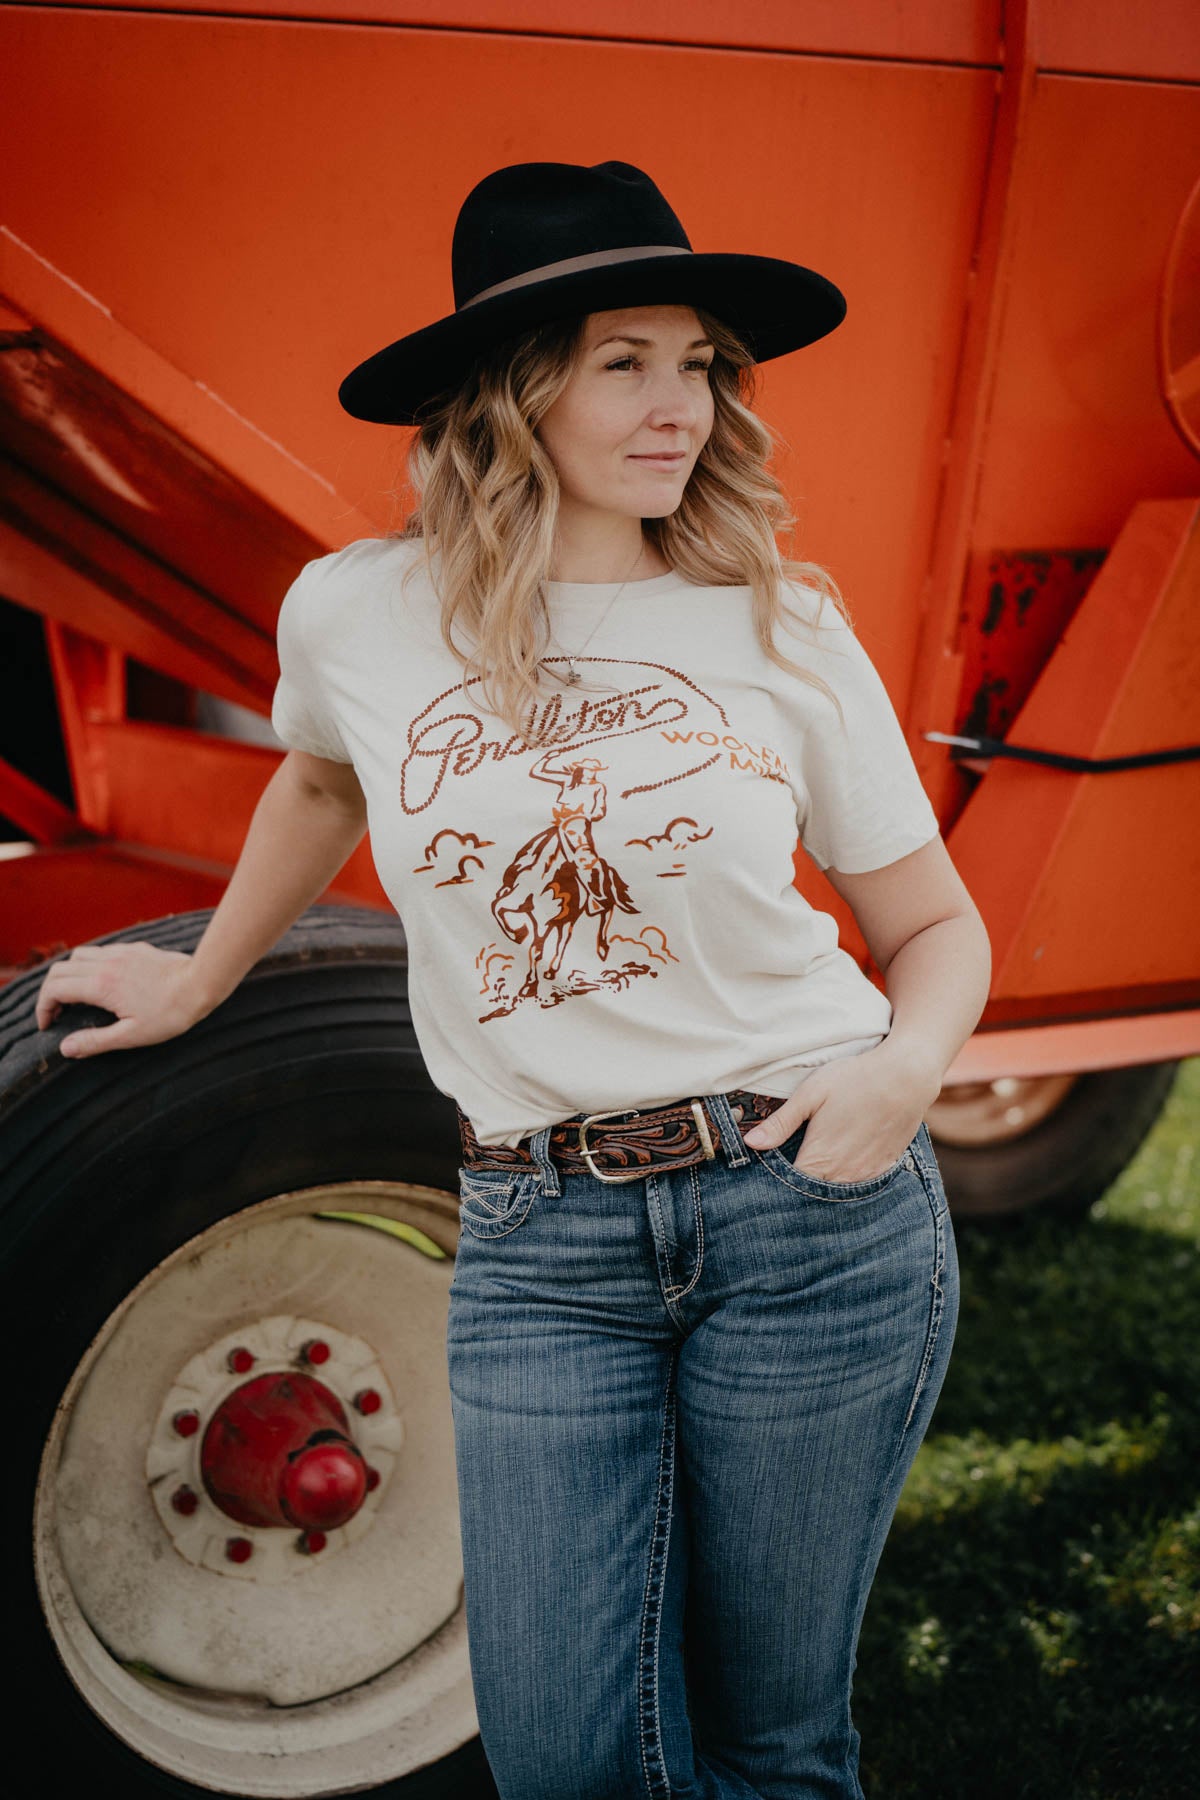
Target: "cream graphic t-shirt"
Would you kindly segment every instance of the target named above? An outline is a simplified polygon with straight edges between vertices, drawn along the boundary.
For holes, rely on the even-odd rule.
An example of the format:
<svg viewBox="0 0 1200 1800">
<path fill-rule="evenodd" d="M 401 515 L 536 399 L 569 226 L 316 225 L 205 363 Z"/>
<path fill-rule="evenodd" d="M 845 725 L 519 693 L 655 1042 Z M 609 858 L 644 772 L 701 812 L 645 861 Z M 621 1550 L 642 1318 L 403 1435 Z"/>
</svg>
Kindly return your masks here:
<svg viewBox="0 0 1200 1800">
<path fill-rule="evenodd" d="M 828 601 L 816 632 L 777 631 L 779 649 L 824 677 L 842 701 L 846 731 L 824 693 L 771 664 L 756 641 L 750 588 L 694 586 L 675 573 L 627 584 L 603 618 L 620 584 L 547 583 L 549 668 L 536 721 L 546 745 L 529 748 L 489 711 L 441 640 L 437 596 L 420 568 L 402 590 L 401 573 L 422 556 L 417 542 L 365 538 L 307 564 L 285 596 L 277 625 L 280 668 L 271 721 L 282 744 L 353 765 L 365 792 L 374 865 L 409 939 L 409 1001 L 418 1044 L 433 1083 L 460 1104 L 483 1144 L 514 1145 L 523 1134 L 578 1113 L 631 1109 L 741 1087 L 787 1098 L 815 1063 L 872 1049 L 890 1030 L 891 1004 L 838 943 L 836 921 L 804 900 L 793 882 L 797 841 L 818 866 L 854 873 L 881 867 L 927 843 L 939 829 L 884 685 L 860 642 Z M 789 583 L 788 608 L 814 620 L 819 596 Z"/>
</svg>

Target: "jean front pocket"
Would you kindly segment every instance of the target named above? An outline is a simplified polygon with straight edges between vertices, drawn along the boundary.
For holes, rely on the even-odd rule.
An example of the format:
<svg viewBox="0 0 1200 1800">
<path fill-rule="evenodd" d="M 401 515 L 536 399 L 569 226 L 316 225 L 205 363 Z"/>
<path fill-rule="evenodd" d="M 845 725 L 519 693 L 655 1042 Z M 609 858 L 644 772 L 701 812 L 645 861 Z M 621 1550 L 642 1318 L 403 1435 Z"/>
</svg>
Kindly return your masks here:
<svg viewBox="0 0 1200 1800">
<path fill-rule="evenodd" d="M 470 1168 L 464 1165 L 459 1167 L 459 1220 L 462 1227 L 478 1238 L 498 1237 L 514 1230 L 528 1217 L 540 1179 L 537 1171 L 515 1171 L 509 1168 Z"/>
<path fill-rule="evenodd" d="M 815 1200 L 843 1204 L 879 1198 L 906 1170 L 917 1170 L 913 1147 L 920 1135 L 919 1130 L 903 1153 L 889 1167 L 873 1177 L 849 1181 L 829 1181 L 794 1167 L 808 1122 L 804 1121 L 791 1136 L 775 1147 L 763 1150 L 748 1146 L 772 1175 L 797 1191 Z"/>
</svg>

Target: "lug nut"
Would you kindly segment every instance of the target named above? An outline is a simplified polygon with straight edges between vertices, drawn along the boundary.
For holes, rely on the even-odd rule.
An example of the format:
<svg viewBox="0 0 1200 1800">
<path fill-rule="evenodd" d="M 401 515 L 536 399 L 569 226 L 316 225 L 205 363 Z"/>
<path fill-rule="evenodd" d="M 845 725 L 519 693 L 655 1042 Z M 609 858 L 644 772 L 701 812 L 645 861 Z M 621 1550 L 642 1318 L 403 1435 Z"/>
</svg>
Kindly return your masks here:
<svg viewBox="0 0 1200 1800">
<path fill-rule="evenodd" d="M 183 1410 L 175 1414 L 172 1421 L 174 1429 L 179 1436 L 186 1438 L 195 1434 L 199 1428 L 200 1422 L 199 1414 L 193 1410 Z"/>
<path fill-rule="evenodd" d="M 199 1503 L 197 1494 L 189 1487 L 183 1484 L 172 1494 L 171 1501 L 172 1508 L 181 1515 L 187 1517 L 193 1515 L 196 1511 Z"/>
<path fill-rule="evenodd" d="M 368 1389 L 360 1390 L 354 1397 L 353 1404 L 358 1412 L 366 1417 L 379 1411 L 382 1405 L 382 1400 L 380 1395 L 375 1389 Z"/>
<path fill-rule="evenodd" d="M 315 1339 L 307 1341 L 302 1345 L 300 1354 L 303 1361 L 314 1366 L 320 1366 L 328 1361 L 331 1354 L 329 1344 L 322 1340 Z"/>
<path fill-rule="evenodd" d="M 297 1547 L 303 1554 L 317 1554 L 326 1547 L 327 1539 L 326 1534 L 322 1531 L 314 1529 L 303 1533 L 298 1540 Z"/>
<path fill-rule="evenodd" d="M 249 1349 L 239 1345 L 229 1352 L 227 1359 L 227 1365 L 231 1372 L 238 1374 L 248 1373 L 255 1366 L 256 1358 Z"/>
<path fill-rule="evenodd" d="M 254 1546 L 250 1540 L 244 1537 L 232 1537 L 226 1540 L 225 1553 L 227 1560 L 237 1564 L 243 1564 L 249 1560 L 253 1553 Z"/>
<path fill-rule="evenodd" d="M 379 1487 L 381 1478 L 379 1471 L 373 1467 L 368 1466 L 366 1473 L 366 1486 L 368 1492 L 373 1491 Z"/>
</svg>

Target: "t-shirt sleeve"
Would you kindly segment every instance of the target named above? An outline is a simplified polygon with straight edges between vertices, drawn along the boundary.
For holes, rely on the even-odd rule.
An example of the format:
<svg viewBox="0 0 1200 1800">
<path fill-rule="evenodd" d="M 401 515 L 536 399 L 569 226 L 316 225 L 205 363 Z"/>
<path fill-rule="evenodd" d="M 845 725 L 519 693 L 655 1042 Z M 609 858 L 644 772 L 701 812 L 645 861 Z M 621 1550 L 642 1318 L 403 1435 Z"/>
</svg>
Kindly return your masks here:
<svg viewBox="0 0 1200 1800">
<path fill-rule="evenodd" d="M 939 822 L 922 784 L 887 689 L 862 644 L 832 604 L 825 605 L 816 635 L 822 649 L 807 659 L 798 639 L 787 642 L 784 654 L 805 662 L 837 692 L 845 719 L 845 729 L 834 707 L 820 690 L 807 688 L 813 703 L 804 707 L 805 725 L 800 737 L 801 842 L 816 865 L 852 875 L 883 867 L 931 841 L 939 832 Z"/>
<path fill-rule="evenodd" d="M 271 724 L 276 735 L 286 747 L 298 749 L 329 760 L 347 763 L 354 761 L 338 730 L 324 687 L 319 658 L 312 654 L 312 629 L 309 616 L 318 576 L 317 563 L 305 564 L 285 594 L 277 619 L 276 636 L 280 673 L 272 701 Z"/>
</svg>

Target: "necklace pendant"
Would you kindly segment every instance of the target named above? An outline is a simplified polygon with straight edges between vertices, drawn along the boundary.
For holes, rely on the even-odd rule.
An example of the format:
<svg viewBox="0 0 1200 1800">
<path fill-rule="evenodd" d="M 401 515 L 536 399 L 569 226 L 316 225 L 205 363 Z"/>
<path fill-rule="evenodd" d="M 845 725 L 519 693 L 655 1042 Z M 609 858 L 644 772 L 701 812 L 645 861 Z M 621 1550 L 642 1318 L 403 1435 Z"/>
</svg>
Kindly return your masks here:
<svg viewBox="0 0 1200 1800">
<path fill-rule="evenodd" d="M 575 684 L 579 682 L 581 678 L 577 670 L 572 666 L 566 678 L 567 685 Z"/>
</svg>

